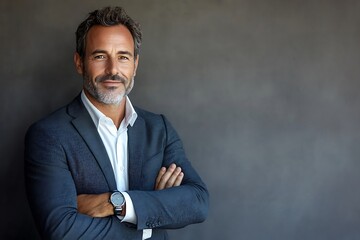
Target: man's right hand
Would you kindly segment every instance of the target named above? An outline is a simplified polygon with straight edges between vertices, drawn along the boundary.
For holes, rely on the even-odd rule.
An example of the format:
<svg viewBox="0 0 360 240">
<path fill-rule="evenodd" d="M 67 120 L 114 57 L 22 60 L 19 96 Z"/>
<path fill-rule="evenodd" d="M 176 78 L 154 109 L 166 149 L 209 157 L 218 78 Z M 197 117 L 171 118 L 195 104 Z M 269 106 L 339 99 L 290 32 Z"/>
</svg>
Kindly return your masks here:
<svg viewBox="0 0 360 240">
<path fill-rule="evenodd" d="M 180 185 L 183 179 L 184 175 L 184 174 L 179 166 L 178 168 L 173 162 L 167 169 L 164 167 L 161 168 L 158 174 L 155 185 L 155 190 L 161 190 L 167 188 L 175 187 Z"/>
<path fill-rule="evenodd" d="M 82 194 L 77 196 L 77 204 L 78 210 L 80 213 L 88 215 L 94 217 L 105 217 L 110 216 L 114 214 L 114 208 L 110 202 L 109 204 L 109 200 L 111 193 L 105 193 L 101 194 Z"/>
</svg>

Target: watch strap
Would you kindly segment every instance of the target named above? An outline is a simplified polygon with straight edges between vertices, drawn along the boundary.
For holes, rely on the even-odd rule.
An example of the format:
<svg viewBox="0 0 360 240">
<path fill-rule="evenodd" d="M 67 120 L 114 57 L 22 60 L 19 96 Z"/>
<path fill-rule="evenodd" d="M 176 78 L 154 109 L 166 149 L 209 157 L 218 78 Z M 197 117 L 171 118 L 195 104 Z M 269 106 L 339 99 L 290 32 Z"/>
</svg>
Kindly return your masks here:
<svg viewBox="0 0 360 240">
<path fill-rule="evenodd" d="M 114 215 L 120 216 L 123 210 L 123 206 L 119 206 L 121 207 L 114 207 Z"/>
</svg>

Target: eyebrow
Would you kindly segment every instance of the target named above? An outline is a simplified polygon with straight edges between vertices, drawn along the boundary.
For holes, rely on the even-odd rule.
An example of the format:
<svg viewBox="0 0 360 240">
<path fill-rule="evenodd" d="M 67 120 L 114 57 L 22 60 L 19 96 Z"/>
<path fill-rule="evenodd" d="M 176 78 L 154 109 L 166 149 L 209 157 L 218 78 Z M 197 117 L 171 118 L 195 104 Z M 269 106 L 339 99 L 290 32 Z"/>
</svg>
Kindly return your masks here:
<svg viewBox="0 0 360 240">
<path fill-rule="evenodd" d="M 94 50 L 91 54 L 92 55 L 102 53 L 106 54 L 107 52 L 107 51 L 99 49 Z M 132 57 L 133 55 L 131 52 L 127 51 L 118 51 L 117 54 L 127 55 Z"/>
</svg>

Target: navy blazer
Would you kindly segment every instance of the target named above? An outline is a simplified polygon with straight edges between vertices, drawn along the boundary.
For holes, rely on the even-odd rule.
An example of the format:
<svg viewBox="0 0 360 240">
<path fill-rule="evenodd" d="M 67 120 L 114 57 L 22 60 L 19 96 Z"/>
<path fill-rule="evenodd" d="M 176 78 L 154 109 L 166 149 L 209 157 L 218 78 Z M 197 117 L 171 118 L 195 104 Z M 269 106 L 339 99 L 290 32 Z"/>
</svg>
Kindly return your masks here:
<svg viewBox="0 0 360 240">
<path fill-rule="evenodd" d="M 83 104 L 79 95 L 74 101 L 45 118 L 32 125 L 27 132 L 25 139 L 25 175 L 27 194 L 31 210 L 37 226 L 42 237 L 46 239 L 142 239 L 142 229 L 153 228 L 152 239 L 168 239 L 165 229 L 181 228 L 189 224 L 201 222 L 205 220 L 208 210 L 209 195 L 205 185 L 186 157 L 181 141 L 173 128 L 164 116 L 155 114 L 136 108 L 138 117 L 133 126 L 128 128 L 128 145 L 129 161 L 128 165 L 129 185 L 129 194 L 133 202 L 137 219 L 137 225 L 122 222 L 114 216 L 103 218 L 94 218 L 77 212 L 77 194 L 99 194 L 117 189 L 113 170 L 104 145 L 90 116 Z M 184 179 L 180 186 L 154 192 L 155 181 L 159 171 L 162 166 L 168 167 L 172 162 L 182 168 Z"/>
</svg>

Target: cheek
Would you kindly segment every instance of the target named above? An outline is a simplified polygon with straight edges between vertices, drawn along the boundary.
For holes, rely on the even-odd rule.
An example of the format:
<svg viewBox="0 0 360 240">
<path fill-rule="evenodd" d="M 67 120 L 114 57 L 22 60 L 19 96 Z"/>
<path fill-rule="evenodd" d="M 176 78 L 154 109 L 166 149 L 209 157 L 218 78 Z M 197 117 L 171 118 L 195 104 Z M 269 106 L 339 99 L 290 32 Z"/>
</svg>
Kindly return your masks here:
<svg viewBox="0 0 360 240">
<path fill-rule="evenodd" d="M 95 63 L 89 62 L 91 63 L 87 64 L 86 69 L 87 74 L 90 75 L 95 76 L 99 75 L 103 73 L 105 68 L 105 63 L 99 62 Z"/>
</svg>

